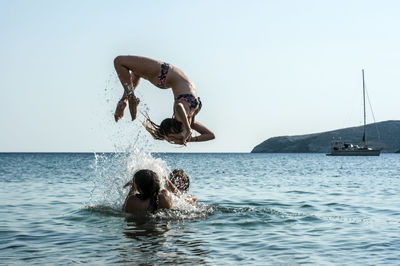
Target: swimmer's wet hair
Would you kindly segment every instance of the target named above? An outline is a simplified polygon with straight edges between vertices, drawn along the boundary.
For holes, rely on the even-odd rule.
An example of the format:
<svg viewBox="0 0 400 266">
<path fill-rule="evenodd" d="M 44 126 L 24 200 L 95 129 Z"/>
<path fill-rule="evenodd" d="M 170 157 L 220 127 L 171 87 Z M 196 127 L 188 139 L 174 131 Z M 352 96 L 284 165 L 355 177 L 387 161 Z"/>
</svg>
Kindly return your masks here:
<svg viewBox="0 0 400 266">
<path fill-rule="evenodd" d="M 131 186 L 131 190 L 132 192 L 132 187 L 135 183 L 138 190 L 140 190 L 141 194 L 136 193 L 136 197 L 142 200 L 150 199 L 150 207 L 152 212 L 155 212 L 158 208 L 159 203 L 158 196 L 161 187 L 159 177 L 153 170 L 143 169 L 136 172 L 133 176 L 132 180 L 123 187 Z M 140 191 L 135 191 L 138 192 Z"/>
<path fill-rule="evenodd" d="M 174 118 L 168 118 L 163 120 L 160 125 L 155 124 L 150 118 L 148 114 L 146 113 L 142 115 L 144 115 L 146 119 L 145 122 L 142 123 L 146 130 L 152 135 L 154 139 L 159 140 L 164 140 L 167 135 L 171 133 L 179 133 L 183 131 L 183 124 Z"/>
<path fill-rule="evenodd" d="M 160 190 L 160 182 L 158 176 L 154 171 L 146 169 L 144 169 L 136 172 L 133 177 L 133 182 L 136 184 L 137 188 L 141 190 L 143 194 L 143 198 L 145 199 L 155 197 L 157 196 Z"/>
<path fill-rule="evenodd" d="M 189 176 L 187 174 L 184 170 L 180 169 L 175 169 L 169 174 L 169 178 L 172 183 L 181 191 L 185 191 L 184 192 L 188 191 L 190 184 Z"/>
</svg>

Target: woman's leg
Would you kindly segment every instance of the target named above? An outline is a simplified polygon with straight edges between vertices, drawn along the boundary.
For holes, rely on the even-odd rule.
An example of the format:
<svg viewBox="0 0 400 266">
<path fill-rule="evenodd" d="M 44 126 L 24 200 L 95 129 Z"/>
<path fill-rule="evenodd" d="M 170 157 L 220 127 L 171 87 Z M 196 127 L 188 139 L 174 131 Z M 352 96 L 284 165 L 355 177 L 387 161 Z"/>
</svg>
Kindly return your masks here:
<svg viewBox="0 0 400 266">
<path fill-rule="evenodd" d="M 124 110 L 126 106 L 126 101 L 130 102 L 129 103 L 129 107 L 132 119 L 135 120 L 137 115 L 137 107 L 140 101 L 139 98 L 135 97 L 134 92 L 140 81 L 140 77 L 136 75 L 135 76 L 123 62 L 130 58 L 126 56 L 119 56 L 115 58 L 114 63 L 115 68 L 121 83 L 124 89 L 124 93 L 120 101 L 118 102 L 114 116 L 116 123 L 123 116 Z"/>
<path fill-rule="evenodd" d="M 129 108 L 132 119 L 132 121 L 136 119 L 137 115 L 137 109 L 140 102 L 140 99 L 134 95 L 134 91 L 139 84 L 140 78 L 139 76 L 134 74 L 131 72 L 130 71 L 132 90 L 130 90 L 127 96 L 126 96 L 128 100 L 129 104 Z"/>
</svg>

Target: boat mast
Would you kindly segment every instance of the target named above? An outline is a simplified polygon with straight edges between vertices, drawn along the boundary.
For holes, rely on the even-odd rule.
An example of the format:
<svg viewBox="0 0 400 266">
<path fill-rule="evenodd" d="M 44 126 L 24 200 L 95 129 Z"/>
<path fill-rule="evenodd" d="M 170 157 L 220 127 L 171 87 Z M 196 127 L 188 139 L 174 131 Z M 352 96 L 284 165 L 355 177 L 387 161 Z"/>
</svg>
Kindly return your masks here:
<svg viewBox="0 0 400 266">
<path fill-rule="evenodd" d="M 363 86 L 363 104 L 364 120 L 364 127 L 363 138 L 364 146 L 366 146 L 366 115 L 365 98 L 365 86 L 364 73 L 364 69 L 362 69 Z"/>
</svg>

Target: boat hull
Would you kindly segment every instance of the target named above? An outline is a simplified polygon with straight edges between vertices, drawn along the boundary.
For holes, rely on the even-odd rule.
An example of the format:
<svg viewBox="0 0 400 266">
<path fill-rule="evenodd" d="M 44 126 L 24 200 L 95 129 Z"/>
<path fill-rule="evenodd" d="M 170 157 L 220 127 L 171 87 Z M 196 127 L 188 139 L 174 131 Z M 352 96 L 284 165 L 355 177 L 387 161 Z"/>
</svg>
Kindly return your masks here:
<svg viewBox="0 0 400 266">
<path fill-rule="evenodd" d="M 350 151 L 341 150 L 337 151 L 333 151 L 330 153 L 325 155 L 330 156 L 379 156 L 381 152 L 381 150 L 358 150 Z"/>
</svg>

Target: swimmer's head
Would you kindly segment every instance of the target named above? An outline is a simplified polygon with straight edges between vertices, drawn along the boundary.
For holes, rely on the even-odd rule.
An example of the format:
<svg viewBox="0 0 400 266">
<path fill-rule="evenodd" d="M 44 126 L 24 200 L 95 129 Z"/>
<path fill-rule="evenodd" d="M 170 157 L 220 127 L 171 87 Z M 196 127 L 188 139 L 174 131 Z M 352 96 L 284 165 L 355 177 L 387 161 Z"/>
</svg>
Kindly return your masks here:
<svg viewBox="0 0 400 266">
<path fill-rule="evenodd" d="M 133 177 L 131 181 L 127 183 L 124 187 L 128 186 L 132 186 L 137 190 L 135 191 L 139 192 L 143 199 L 151 198 L 157 196 L 160 190 L 160 182 L 158 176 L 155 172 L 152 171 L 147 169 L 143 169 L 136 172 Z"/>
<path fill-rule="evenodd" d="M 182 192 L 187 192 L 189 188 L 190 184 L 189 177 L 185 171 L 181 169 L 174 169 L 169 175 L 169 180 Z"/>
<path fill-rule="evenodd" d="M 172 134 L 177 134 L 182 132 L 183 130 L 183 124 L 174 118 L 168 118 L 166 119 L 165 119 L 161 122 L 160 127 L 159 129 L 161 134 L 165 136 L 168 136 Z"/>
</svg>

